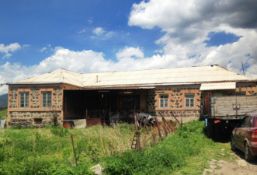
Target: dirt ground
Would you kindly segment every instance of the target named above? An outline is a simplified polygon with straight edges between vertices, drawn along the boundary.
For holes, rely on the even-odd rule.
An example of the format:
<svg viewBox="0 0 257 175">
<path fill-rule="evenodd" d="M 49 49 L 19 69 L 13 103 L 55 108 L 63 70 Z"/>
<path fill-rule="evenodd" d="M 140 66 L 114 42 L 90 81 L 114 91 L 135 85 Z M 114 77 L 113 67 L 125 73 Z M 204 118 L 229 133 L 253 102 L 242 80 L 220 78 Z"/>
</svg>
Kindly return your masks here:
<svg viewBox="0 0 257 175">
<path fill-rule="evenodd" d="M 257 175 L 257 161 L 252 162 L 254 163 L 249 163 L 245 161 L 240 153 L 236 153 L 238 154 L 235 154 L 235 160 L 231 161 L 219 160 L 211 160 L 209 164 L 209 168 L 205 169 L 203 173 L 203 175 Z"/>
</svg>

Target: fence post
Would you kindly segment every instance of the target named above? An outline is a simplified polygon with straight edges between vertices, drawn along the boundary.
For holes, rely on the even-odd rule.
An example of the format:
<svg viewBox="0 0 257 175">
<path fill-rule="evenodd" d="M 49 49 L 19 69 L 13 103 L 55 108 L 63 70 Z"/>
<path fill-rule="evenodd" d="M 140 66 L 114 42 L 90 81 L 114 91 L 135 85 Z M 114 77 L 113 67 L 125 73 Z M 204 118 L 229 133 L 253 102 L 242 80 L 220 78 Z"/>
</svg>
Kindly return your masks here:
<svg viewBox="0 0 257 175">
<path fill-rule="evenodd" d="M 72 133 L 70 136 L 72 145 L 73 152 L 75 163 L 76 167 L 77 165 L 77 158 L 75 149 L 74 145 L 74 141 Z"/>
</svg>

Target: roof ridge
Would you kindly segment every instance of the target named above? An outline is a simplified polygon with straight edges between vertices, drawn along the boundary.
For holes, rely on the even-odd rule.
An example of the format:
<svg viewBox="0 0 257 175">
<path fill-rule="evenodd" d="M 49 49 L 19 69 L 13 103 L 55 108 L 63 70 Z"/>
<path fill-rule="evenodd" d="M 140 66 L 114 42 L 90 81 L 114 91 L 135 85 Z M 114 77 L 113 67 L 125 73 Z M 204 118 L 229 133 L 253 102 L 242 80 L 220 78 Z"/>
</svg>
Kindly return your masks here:
<svg viewBox="0 0 257 175">
<path fill-rule="evenodd" d="M 110 71 L 106 70 L 108 71 L 91 72 L 79 73 L 82 74 L 94 74 L 109 73 L 116 73 L 131 72 L 135 72 L 148 71 L 163 70 L 179 69 L 194 68 L 209 67 L 218 67 L 223 68 L 223 67 L 216 64 L 212 65 L 208 65 L 200 66 L 182 67 L 178 67 L 162 68 L 155 68 L 143 69 L 131 70 L 117 71 L 119 70 Z M 231 72 L 230 70 L 226 69 L 227 70 Z M 71 70 L 70 72 L 72 72 Z"/>
</svg>

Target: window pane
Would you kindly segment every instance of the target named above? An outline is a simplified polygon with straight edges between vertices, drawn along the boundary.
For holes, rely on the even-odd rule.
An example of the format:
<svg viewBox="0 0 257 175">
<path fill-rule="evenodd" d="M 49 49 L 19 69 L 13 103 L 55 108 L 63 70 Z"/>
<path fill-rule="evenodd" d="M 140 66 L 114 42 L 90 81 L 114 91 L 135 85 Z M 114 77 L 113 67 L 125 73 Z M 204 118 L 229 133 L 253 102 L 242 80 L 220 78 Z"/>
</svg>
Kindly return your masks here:
<svg viewBox="0 0 257 175">
<path fill-rule="evenodd" d="M 189 99 L 186 99 L 186 105 L 188 108 L 189 104 Z"/>
<path fill-rule="evenodd" d="M 51 92 L 43 92 L 43 99 L 42 97 L 43 103 L 43 107 L 50 107 L 51 106 L 52 98 Z"/>
<path fill-rule="evenodd" d="M 194 105 L 194 99 L 192 97 L 190 100 L 190 107 L 193 107 Z"/>
<path fill-rule="evenodd" d="M 163 108 L 168 107 L 168 95 L 160 95 L 160 107 Z"/>
<path fill-rule="evenodd" d="M 194 94 L 187 94 L 185 95 L 186 107 L 194 107 Z"/>
<path fill-rule="evenodd" d="M 20 107 L 28 107 L 29 105 L 29 93 L 27 92 L 21 92 L 20 95 Z"/>
</svg>

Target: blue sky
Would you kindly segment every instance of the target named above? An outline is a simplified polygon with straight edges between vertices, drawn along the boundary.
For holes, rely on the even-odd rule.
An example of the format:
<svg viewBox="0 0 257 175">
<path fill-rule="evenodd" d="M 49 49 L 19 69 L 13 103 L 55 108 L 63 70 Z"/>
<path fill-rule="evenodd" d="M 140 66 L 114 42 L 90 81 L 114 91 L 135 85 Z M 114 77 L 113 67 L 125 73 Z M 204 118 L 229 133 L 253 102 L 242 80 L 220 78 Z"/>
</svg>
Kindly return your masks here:
<svg viewBox="0 0 257 175">
<path fill-rule="evenodd" d="M 139 1 L 129 0 L 74 0 L 18 0 L 2 0 L 0 8 L 0 19 L 1 23 L 0 32 L 0 43 L 10 43 L 17 42 L 27 46 L 23 49 L 13 54 L 8 60 L 11 62 L 18 62 L 27 65 L 35 64 L 52 53 L 52 51 L 40 52 L 40 49 L 49 45 L 56 47 L 58 46 L 75 50 L 90 49 L 103 52 L 107 58 L 114 58 L 116 52 L 123 47 L 128 45 L 137 47 L 138 46 L 143 48 L 146 55 L 150 55 L 159 47 L 153 42 L 160 37 L 161 33 L 159 29 L 149 30 L 144 30 L 138 27 L 132 27 L 128 26 L 128 19 L 132 4 Z M 113 32 L 113 36 L 106 39 L 96 38 L 92 38 L 92 30 L 97 27 L 101 27 L 108 32 Z M 1 62 L 6 61 L 2 59 Z"/>
<path fill-rule="evenodd" d="M 242 3 L 235 0 L 184 0 L 182 4 L 180 0 L 60 0 L 1 0 L 0 7 L 0 83 L 11 82 L 62 68 L 78 72 L 121 71 L 131 70 L 199 66 L 214 64 L 218 64 L 238 73 L 242 73 L 242 63 L 245 67 L 246 75 L 257 76 L 257 1 L 251 0 L 246 0 Z M 7 87 L 0 87 L 0 94 L 7 91 Z"/>
</svg>

